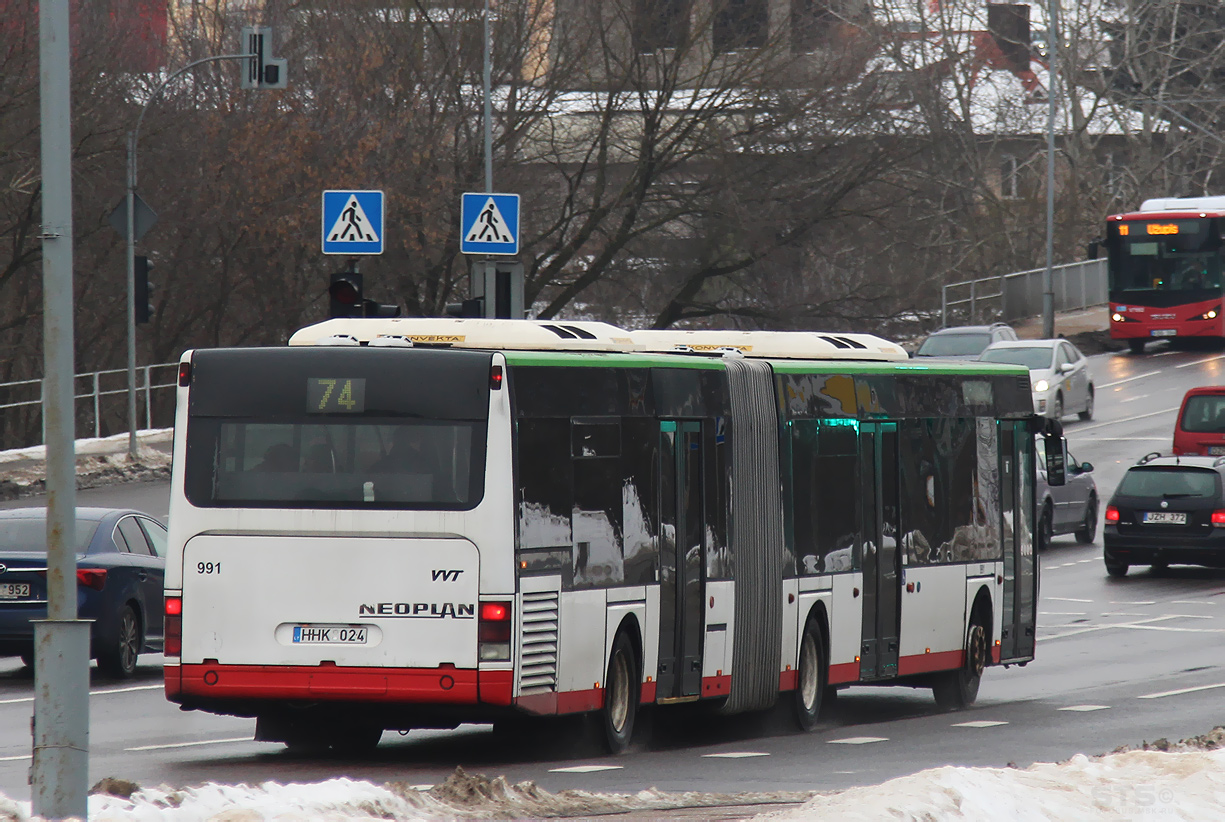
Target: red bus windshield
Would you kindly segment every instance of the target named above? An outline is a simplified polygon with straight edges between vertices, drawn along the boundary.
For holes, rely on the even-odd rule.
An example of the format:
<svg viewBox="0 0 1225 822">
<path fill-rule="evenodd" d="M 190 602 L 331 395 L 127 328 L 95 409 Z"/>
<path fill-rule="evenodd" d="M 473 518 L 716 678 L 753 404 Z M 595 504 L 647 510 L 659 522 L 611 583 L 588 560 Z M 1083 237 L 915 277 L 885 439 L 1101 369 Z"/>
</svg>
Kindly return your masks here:
<svg viewBox="0 0 1225 822">
<path fill-rule="evenodd" d="M 1222 281 L 1221 237 L 1217 219 L 1165 219 L 1155 216 L 1151 220 L 1108 222 L 1109 288 L 1113 300 L 1122 300 L 1125 293 L 1132 299 L 1135 292 L 1184 293 L 1187 302 L 1206 298 L 1213 292 L 1220 293 Z"/>
</svg>

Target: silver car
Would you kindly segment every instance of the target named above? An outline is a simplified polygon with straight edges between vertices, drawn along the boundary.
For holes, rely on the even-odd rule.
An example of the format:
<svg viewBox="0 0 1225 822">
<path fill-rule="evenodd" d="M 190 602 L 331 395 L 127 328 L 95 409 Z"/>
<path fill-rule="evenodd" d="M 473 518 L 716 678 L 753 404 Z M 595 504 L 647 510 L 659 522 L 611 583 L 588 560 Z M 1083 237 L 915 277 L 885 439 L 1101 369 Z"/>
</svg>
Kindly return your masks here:
<svg viewBox="0 0 1225 822">
<path fill-rule="evenodd" d="M 1093 417 L 1095 389 L 1087 365 L 1087 360 L 1073 344 L 1064 339 L 1040 339 L 996 342 L 992 344 L 978 358 L 986 362 L 1018 364 L 1029 368 L 1035 413 L 1055 420 L 1061 420 L 1066 414 L 1076 412 L 1081 420 L 1089 420 Z"/>
<path fill-rule="evenodd" d="M 1037 467 L 1035 489 L 1039 526 L 1036 533 L 1038 551 L 1048 549 L 1052 536 L 1071 533 L 1080 544 L 1092 544 L 1095 538 L 1098 524 L 1099 497 L 1092 474 L 1093 464 L 1079 462 L 1069 453 L 1065 453 L 1066 481 L 1064 485 L 1051 487 L 1047 482 L 1045 453 L 1043 438 L 1038 436 L 1035 441 Z"/>
</svg>

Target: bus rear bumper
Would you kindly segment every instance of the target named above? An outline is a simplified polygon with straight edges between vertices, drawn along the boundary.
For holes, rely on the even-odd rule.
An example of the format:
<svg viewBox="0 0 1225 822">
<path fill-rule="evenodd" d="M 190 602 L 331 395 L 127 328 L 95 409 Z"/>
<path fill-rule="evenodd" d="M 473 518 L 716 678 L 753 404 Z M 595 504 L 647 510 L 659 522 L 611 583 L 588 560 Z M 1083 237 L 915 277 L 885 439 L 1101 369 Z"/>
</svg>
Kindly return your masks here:
<svg viewBox="0 0 1225 822">
<path fill-rule="evenodd" d="M 409 669 L 405 668 L 351 668 L 328 666 L 270 666 L 203 664 L 183 664 L 177 667 L 177 688 L 172 690 L 169 670 L 167 674 L 167 697 L 185 705 L 193 702 L 287 700 L 366 702 L 432 705 L 510 704 L 513 672 L 506 670 L 483 670 L 448 668 Z"/>
</svg>

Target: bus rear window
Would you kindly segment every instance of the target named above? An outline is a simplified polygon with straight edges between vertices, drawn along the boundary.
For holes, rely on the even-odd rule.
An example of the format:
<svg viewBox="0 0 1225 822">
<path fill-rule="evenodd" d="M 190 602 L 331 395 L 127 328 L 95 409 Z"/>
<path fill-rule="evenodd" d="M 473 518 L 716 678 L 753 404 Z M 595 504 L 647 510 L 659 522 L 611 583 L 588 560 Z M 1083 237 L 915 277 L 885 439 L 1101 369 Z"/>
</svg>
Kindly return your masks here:
<svg viewBox="0 0 1225 822">
<path fill-rule="evenodd" d="M 260 349 L 196 352 L 186 441 L 185 492 L 191 504 L 202 507 L 470 509 L 482 499 L 487 428 L 489 355 L 442 351 L 396 352 L 360 350 Z"/>
</svg>

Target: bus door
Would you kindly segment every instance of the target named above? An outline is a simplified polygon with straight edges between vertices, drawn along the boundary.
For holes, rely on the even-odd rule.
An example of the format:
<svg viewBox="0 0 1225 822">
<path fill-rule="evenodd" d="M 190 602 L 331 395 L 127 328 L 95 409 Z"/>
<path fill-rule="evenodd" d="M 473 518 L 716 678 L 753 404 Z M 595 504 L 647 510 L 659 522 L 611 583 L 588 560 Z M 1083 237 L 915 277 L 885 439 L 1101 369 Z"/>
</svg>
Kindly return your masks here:
<svg viewBox="0 0 1225 822">
<path fill-rule="evenodd" d="M 702 668 L 702 610 L 704 549 L 702 422 L 696 421 L 660 421 L 660 612 L 659 665 L 657 679 L 657 700 L 700 696 Z"/>
<path fill-rule="evenodd" d="M 1002 421 L 1000 425 L 1000 463 L 1003 554 L 1003 578 L 1001 633 L 1001 662 L 1033 659 L 1035 648 L 1036 596 L 1036 567 L 1033 547 L 1034 511 L 1034 475 L 1033 470 L 1034 438 L 1026 422 Z"/>
<path fill-rule="evenodd" d="M 859 679 L 868 680 L 896 677 L 898 673 L 900 625 L 900 553 L 898 541 L 899 477 L 897 423 L 861 423 L 859 438 L 859 464 L 861 507 L 861 554 L 864 596 Z"/>
</svg>

